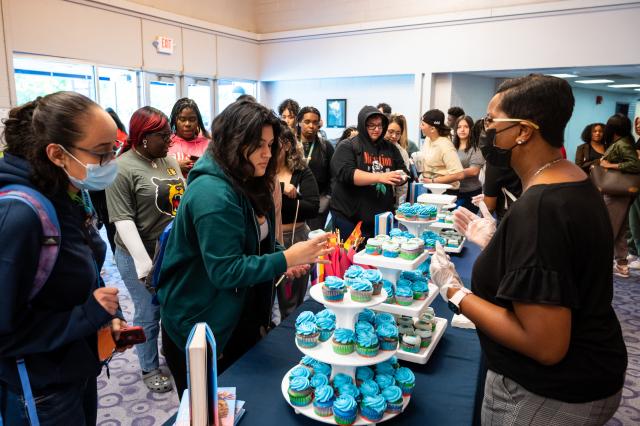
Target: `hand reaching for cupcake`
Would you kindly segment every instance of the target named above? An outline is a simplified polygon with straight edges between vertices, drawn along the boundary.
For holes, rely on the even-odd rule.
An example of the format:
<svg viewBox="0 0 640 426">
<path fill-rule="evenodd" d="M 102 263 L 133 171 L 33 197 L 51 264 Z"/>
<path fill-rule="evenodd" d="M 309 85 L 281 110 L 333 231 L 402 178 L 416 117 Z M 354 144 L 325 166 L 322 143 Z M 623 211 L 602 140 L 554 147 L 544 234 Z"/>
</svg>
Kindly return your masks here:
<svg viewBox="0 0 640 426">
<path fill-rule="evenodd" d="M 314 263 L 328 263 L 326 259 L 321 260 L 320 257 L 329 254 L 333 249 L 329 248 L 327 244 L 330 233 L 325 233 L 309 240 L 296 243 L 286 250 L 284 252 L 288 267 L 290 268 L 295 266 L 306 265 Z"/>
</svg>

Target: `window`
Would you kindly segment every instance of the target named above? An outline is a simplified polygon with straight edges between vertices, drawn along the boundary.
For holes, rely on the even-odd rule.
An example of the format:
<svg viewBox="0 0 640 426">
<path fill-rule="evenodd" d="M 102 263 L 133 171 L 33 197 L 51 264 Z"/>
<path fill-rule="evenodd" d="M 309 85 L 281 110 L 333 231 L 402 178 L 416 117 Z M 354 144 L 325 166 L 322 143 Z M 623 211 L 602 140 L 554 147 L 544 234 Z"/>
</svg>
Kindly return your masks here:
<svg viewBox="0 0 640 426">
<path fill-rule="evenodd" d="M 201 113 L 205 128 L 209 131 L 211 126 L 212 116 L 212 99 L 211 80 L 196 80 L 189 77 L 185 78 L 186 88 L 186 97 L 187 97 L 195 101 Z"/>
<path fill-rule="evenodd" d="M 244 94 L 250 95 L 256 97 L 256 82 L 251 81 L 218 80 L 218 111 L 224 110 L 227 106 L 234 102 L 240 96 Z"/>
<path fill-rule="evenodd" d="M 103 67 L 98 67 L 99 103 L 104 108 L 112 108 L 118 115 L 120 119 L 127 129 L 132 115 L 138 108 L 139 89 L 138 88 L 138 72 L 129 70 Z"/>
<path fill-rule="evenodd" d="M 147 100 L 149 105 L 158 109 L 165 113 L 169 117 L 178 96 L 178 88 L 176 82 L 176 78 L 173 76 L 159 76 L 154 74 L 146 73 L 148 96 Z"/>
<path fill-rule="evenodd" d="M 96 99 L 93 69 L 91 65 L 68 63 L 36 58 L 28 58 L 14 55 L 14 71 L 16 90 L 17 104 L 21 105 L 38 97 L 59 91 L 72 91 L 80 93 L 94 100 Z"/>
</svg>

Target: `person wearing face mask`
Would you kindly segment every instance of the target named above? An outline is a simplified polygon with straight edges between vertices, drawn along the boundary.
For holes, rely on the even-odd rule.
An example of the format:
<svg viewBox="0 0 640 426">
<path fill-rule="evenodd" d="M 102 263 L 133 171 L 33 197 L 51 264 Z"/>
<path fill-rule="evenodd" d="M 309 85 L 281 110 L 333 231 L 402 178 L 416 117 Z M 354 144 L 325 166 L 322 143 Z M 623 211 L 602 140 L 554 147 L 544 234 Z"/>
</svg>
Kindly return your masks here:
<svg viewBox="0 0 640 426">
<path fill-rule="evenodd" d="M 604 154 L 606 148 L 603 139 L 605 125 L 602 123 L 591 123 L 585 127 L 581 135 L 581 138 L 584 143 L 577 147 L 575 157 L 575 163 L 580 167 L 588 174 L 592 164 L 597 164 Z"/>
<path fill-rule="evenodd" d="M 274 112 L 255 102 L 242 101 L 233 103 L 215 118 L 212 127 L 214 141 L 189 175 L 187 191 L 180 205 L 167 245 L 161 269 L 158 290 L 163 328 L 163 345 L 167 362 L 173 374 L 179 394 L 187 387 L 184 346 L 192 328 L 197 322 L 206 322 L 215 333 L 219 373 L 223 371 L 256 343 L 264 334 L 271 320 L 271 311 L 275 291 L 274 281 L 284 274 L 291 278 L 302 276 L 309 271 L 309 265 L 332 249 L 325 249 L 327 235 L 293 244 L 286 250 L 276 242 L 272 192 L 279 154 L 280 121 Z"/>
<path fill-rule="evenodd" d="M 117 227 L 115 261 L 123 281 L 129 292 L 135 308 L 133 324 L 143 327 L 147 339 L 145 343 L 135 345 L 142 372 L 143 381 L 151 392 L 163 393 L 172 390 L 170 379 L 159 369 L 158 346 L 160 308 L 152 302 L 152 296 L 143 283 L 150 272 L 157 240 L 169 222 L 174 218 L 185 189 L 185 182 L 176 158 L 167 155 L 172 141 L 169 121 L 165 114 L 153 107 L 143 107 L 134 112 L 129 125 L 130 134 L 126 145 L 117 160 L 119 168 L 115 181 L 107 190 L 107 201 L 110 219 Z"/>
<path fill-rule="evenodd" d="M 318 134 L 322 124 L 320 112 L 314 107 L 308 106 L 303 108 L 297 113 L 298 139 L 302 143 L 303 149 L 304 159 L 312 172 L 317 182 L 320 195 L 320 205 L 318 215 L 314 218 L 306 221 L 311 230 L 324 229 L 329 211 L 329 205 L 331 198 L 332 189 L 331 160 L 334 154 L 334 149 L 330 142 L 329 142 Z"/>
<path fill-rule="evenodd" d="M 606 208 L 599 193 L 585 173 L 576 165 L 563 159 L 561 149 L 566 125 L 573 111 L 574 98 L 568 81 L 555 77 L 534 74 L 504 81 L 489 104 L 480 143 L 486 161 L 499 167 L 512 167 L 522 181 L 524 192 L 508 211 L 498 227 L 484 212 L 482 219 L 462 207 L 454 212 L 454 227 L 483 249 L 474 264 L 470 290 L 465 288 L 443 248 L 438 244 L 430 266 L 431 279 L 454 312 L 463 314 L 475 324 L 488 369 L 482 407 L 482 424 L 548 424 L 559 424 L 603 425 L 611 418 L 620 404 L 627 363 L 627 353 L 620 325 L 611 304 L 613 295 L 612 276 L 613 238 Z"/>
<path fill-rule="evenodd" d="M 624 173 L 636 174 L 640 173 L 640 164 L 631 133 L 631 120 L 623 114 L 616 114 L 608 119 L 604 132 L 604 140 L 608 147 L 599 164 L 604 168 L 618 170 Z M 628 216 L 633 197 L 629 196 L 619 196 L 603 194 L 604 201 L 609 212 L 610 221 L 614 236 L 614 256 L 615 260 L 614 275 L 624 278 L 629 277 L 628 254 L 628 246 L 626 238 L 629 228 Z"/>
<path fill-rule="evenodd" d="M 374 233 L 375 214 L 393 210 L 395 202 L 394 188 L 405 183 L 409 174 L 399 150 L 390 142 L 384 139 L 390 120 L 373 106 L 364 106 L 358 114 L 358 135 L 340 143 L 331 162 L 331 170 L 336 179 L 331 204 L 331 212 L 335 228 L 339 229 L 342 237 L 347 238 L 352 232 L 358 222 L 362 221 L 361 234 L 366 237 L 372 237 Z"/>
<path fill-rule="evenodd" d="M 0 418 L 7 425 L 26 425 L 39 423 L 43 425 L 64 425 L 96 424 L 97 408 L 96 377 L 102 369 L 98 351 L 98 334 L 117 338 L 121 327 L 127 324 L 121 319 L 117 288 L 104 287 L 99 272 L 105 259 L 106 245 L 95 228 L 95 216 L 87 191 L 102 191 L 115 179 L 116 124 L 101 107 L 83 95 L 72 92 L 57 92 L 13 108 L 3 121 L 6 146 L 0 166 L 0 233 L 4 237 L 0 259 Z M 59 223 L 60 237 L 52 269 L 43 268 L 42 260 L 48 257 L 44 243 L 45 233 L 35 210 L 21 200 L 11 199 L 8 185 L 20 185 L 45 197 L 52 205 Z M 23 358 L 27 380 L 22 383 L 17 361 Z M 25 408 L 29 401 L 34 402 L 32 411 Z"/>
<path fill-rule="evenodd" d="M 187 98 L 181 98 L 175 103 L 170 116 L 170 125 L 172 132 L 172 143 L 168 154 L 176 157 L 181 170 L 184 176 L 187 176 L 194 163 L 205 151 L 210 141 L 210 136 L 205 127 L 199 108 L 194 100 Z"/>
</svg>

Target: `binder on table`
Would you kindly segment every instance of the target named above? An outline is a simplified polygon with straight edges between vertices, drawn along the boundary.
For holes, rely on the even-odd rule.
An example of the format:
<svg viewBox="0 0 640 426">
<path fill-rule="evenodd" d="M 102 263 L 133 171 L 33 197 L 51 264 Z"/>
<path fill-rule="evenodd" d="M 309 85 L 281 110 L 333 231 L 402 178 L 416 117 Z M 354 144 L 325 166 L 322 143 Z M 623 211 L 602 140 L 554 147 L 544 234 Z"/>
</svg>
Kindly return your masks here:
<svg viewBox="0 0 640 426">
<path fill-rule="evenodd" d="M 219 426 L 218 407 L 216 342 L 212 331 L 206 323 L 197 323 L 192 329 L 186 344 L 187 372 L 189 402 L 191 426 Z"/>
</svg>

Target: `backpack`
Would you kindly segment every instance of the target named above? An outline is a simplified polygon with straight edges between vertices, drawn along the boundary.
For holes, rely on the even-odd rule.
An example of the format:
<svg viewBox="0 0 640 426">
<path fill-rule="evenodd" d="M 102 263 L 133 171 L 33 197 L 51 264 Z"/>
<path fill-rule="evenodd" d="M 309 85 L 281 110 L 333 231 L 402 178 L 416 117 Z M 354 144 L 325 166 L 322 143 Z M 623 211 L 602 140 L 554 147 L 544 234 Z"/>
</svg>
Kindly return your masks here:
<svg viewBox="0 0 640 426">
<path fill-rule="evenodd" d="M 42 193 L 28 186 L 16 184 L 3 186 L 0 190 L 0 200 L 16 200 L 24 203 L 30 207 L 38 217 L 42 226 L 43 234 L 37 269 L 32 288 L 27 298 L 30 303 L 42 288 L 48 279 L 56 262 L 60 250 L 61 234 L 59 222 L 53 205 Z M 23 390 L 24 401 L 28 412 L 31 425 L 36 426 L 39 422 L 24 359 L 20 357 L 17 361 L 18 372 Z M 0 426 L 3 424 L 2 419 L 0 415 Z"/>
<path fill-rule="evenodd" d="M 146 289 L 152 294 L 152 302 L 154 305 L 158 305 L 157 292 L 159 281 L 160 271 L 168 240 L 173 224 L 173 220 L 167 224 L 157 241 L 151 270 L 145 282 Z"/>
</svg>

